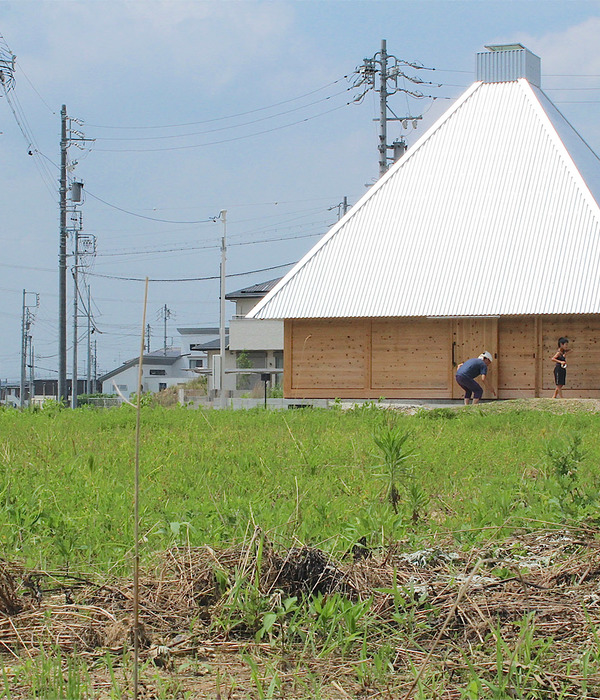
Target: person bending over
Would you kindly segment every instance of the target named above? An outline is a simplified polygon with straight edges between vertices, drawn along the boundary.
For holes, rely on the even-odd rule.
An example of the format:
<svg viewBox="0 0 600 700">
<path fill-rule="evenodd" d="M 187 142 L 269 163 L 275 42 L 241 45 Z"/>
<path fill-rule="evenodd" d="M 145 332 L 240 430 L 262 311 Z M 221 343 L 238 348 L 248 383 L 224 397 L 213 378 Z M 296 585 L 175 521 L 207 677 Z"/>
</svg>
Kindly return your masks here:
<svg viewBox="0 0 600 700">
<path fill-rule="evenodd" d="M 482 385 L 485 385 L 488 368 L 493 359 L 491 353 L 485 351 L 479 357 L 469 359 L 462 363 L 458 366 L 455 378 L 457 382 L 465 391 L 464 400 L 465 406 L 471 403 L 478 404 L 483 394 L 483 387 L 474 379 L 480 376 Z M 492 393 L 496 396 L 495 390 L 490 386 Z"/>
</svg>

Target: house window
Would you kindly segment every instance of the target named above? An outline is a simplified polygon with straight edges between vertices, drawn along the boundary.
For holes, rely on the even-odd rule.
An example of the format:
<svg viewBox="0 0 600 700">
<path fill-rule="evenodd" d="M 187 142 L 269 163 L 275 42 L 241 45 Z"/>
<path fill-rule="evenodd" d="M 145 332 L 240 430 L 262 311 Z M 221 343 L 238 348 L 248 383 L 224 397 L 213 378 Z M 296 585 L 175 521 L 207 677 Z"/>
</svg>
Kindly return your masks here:
<svg viewBox="0 0 600 700">
<path fill-rule="evenodd" d="M 165 382 L 159 382 L 159 391 L 161 391 L 166 390 L 167 386 L 167 383 Z"/>
<path fill-rule="evenodd" d="M 120 384 L 122 385 L 117 385 L 117 387 L 120 391 L 124 392 L 128 391 L 128 386 L 126 385 Z"/>
<path fill-rule="evenodd" d="M 162 369 L 150 369 L 149 372 L 150 376 L 166 376 L 166 370 Z"/>
<path fill-rule="evenodd" d="M 189 364 L 190 362 L 189 366 L 191 369 L 196 368 L 200 368 L 204 367 L 203 359 L 190 359 Z"/>
</svg>

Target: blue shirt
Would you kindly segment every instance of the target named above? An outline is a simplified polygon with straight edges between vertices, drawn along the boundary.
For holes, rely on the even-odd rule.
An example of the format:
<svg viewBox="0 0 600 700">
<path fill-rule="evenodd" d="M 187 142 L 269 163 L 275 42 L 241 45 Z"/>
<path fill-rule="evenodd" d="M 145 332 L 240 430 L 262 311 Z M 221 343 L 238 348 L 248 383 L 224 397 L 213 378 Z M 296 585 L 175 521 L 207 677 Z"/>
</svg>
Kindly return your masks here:
<svg viewBox="0 0 600 700">
<path fill-rule="evenodd" d="M 461 367 L 457 371 L 457 375 L 465 376 L 471 379 L 475 379 L 478 375 L 487 375 L 487 364 L 481 359 L 475 357 L 464 362 Z"/>
</svg>

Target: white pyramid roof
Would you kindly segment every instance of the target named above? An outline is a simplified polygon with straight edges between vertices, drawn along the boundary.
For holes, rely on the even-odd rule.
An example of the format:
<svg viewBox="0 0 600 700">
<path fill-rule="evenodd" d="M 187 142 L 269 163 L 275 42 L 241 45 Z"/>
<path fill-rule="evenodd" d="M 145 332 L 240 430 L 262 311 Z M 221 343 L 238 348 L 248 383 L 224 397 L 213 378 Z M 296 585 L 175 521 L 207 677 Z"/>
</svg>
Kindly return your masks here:
<svg viewBox="0 0 600 700">
<path fill-rule="evenodd" d="M 485 316 L 531 314 L 600 313 L 600 160 L 539 88 L 522 78 L 505 82 L 476 82 L 312 249 L 248 315 L 255 318 L 396 317 L 409 316 Z"/>
</svg>

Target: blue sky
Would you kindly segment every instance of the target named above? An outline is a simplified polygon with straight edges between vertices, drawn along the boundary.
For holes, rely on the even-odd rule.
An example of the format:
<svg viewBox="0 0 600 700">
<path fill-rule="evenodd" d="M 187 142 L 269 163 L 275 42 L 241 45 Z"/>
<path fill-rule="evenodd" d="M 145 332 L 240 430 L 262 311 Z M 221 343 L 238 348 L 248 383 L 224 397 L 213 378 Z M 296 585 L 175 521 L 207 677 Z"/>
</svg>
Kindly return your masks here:
<svg viewBox="0 0 600 700">
<path fill-rule="evenodd" d="M 223 209 L 228 210 L 228 291 L 281 275 L 316 242 L 338 216 L 336 207 L 345 195 L 354 204 L 377 177 L 377 95 L 371 93 L 355 105 L 348 76 L 387 39 L 388 52 L 401 59 L 422 64 L 436 71 L 407 71 L 435 84 L 420 88 L 433 98 L 414 100 L 399 92 L 388 102 L 396 114 L 424 114 L 416 130 L 391 123 L 388 142 L 403 135 L 411 145 L 472 81 L 475 56 L 486 44 L 521 42 L 542 58 L 542 87 L 596 152 L 600 152 L 600 2 L 554 1 L 366 1 L 224 2 L 70 0 L 0 0 L 0 32 L 18 60 L 11 100 L 26 135 L 22 133 L 6 99 L 0 96 L 0 187 L 1 294 L 0 377 L 17 378 L 19 371 L 21 301 L 23 288 L 41 295 L 33 331 L 37 376 L 55 376 L 57 345 L 58 170 L 61 103 L 67 105 L 69 115 L 84 122 L 82 129 L 94 142 L 84 152 L 71 147 L 70 159 L 79 161 L 70 176 L 84 180 L 87 194 L 83 210 L 84 232 L 97 236 L 97 257 L 90 261 L 89 274 L 97 334 L 99 370 L 107 371 L 138 353 L 144 284 L 122 277 L 179 278 L 219 275 L 221 223 L 209 221 Z M 218 325 L 218 281 L 150 283 L 148 310 L 153 349 L 162 345 L 162 326 L 156 315 L 165 303 L 173 313 L 167 336 L 177 339 L 176 326 Z M 82 345 L 80 371 L 85 372 L 85 353 Z"/>
</svg>

